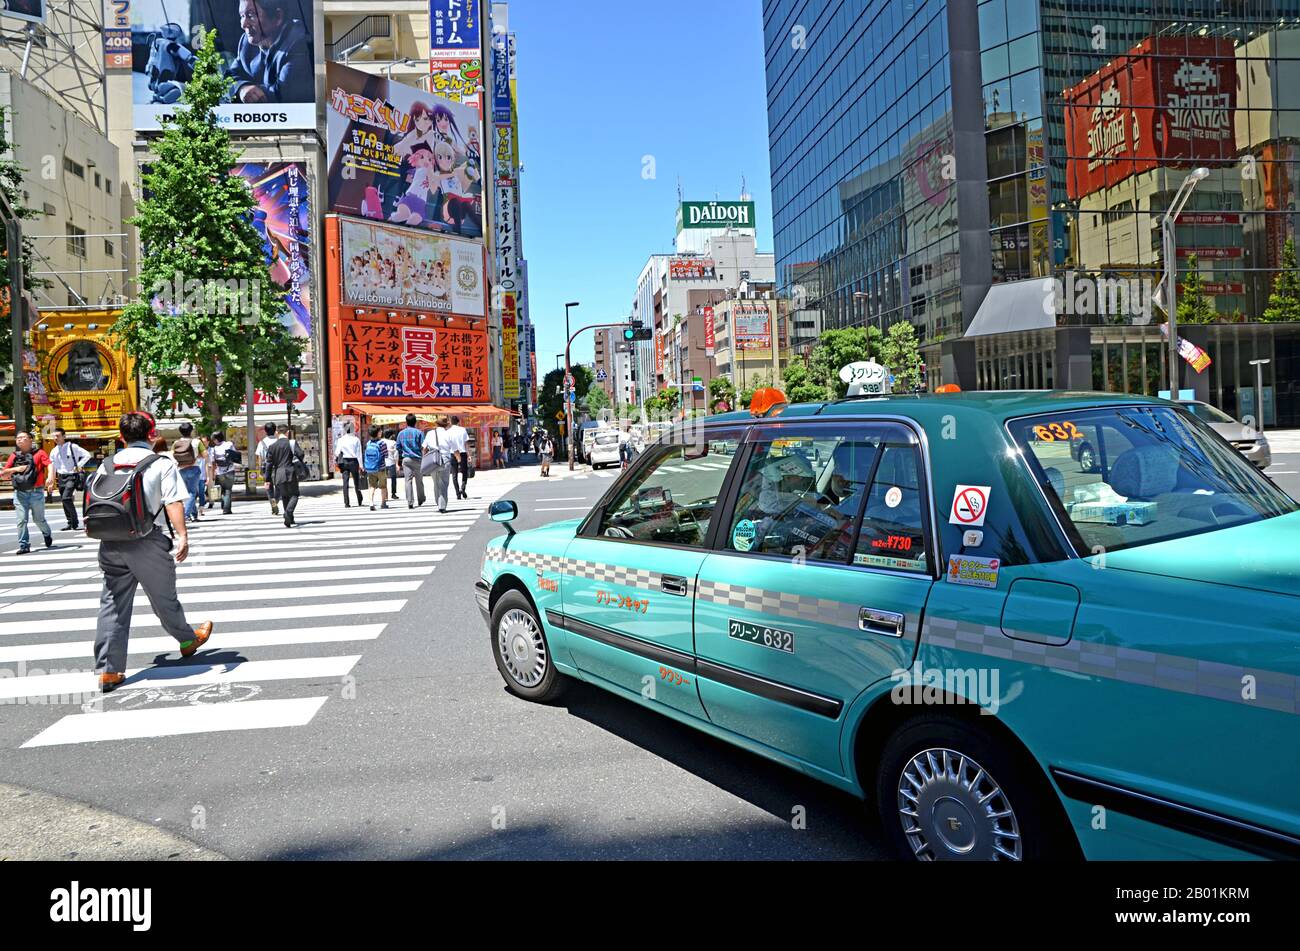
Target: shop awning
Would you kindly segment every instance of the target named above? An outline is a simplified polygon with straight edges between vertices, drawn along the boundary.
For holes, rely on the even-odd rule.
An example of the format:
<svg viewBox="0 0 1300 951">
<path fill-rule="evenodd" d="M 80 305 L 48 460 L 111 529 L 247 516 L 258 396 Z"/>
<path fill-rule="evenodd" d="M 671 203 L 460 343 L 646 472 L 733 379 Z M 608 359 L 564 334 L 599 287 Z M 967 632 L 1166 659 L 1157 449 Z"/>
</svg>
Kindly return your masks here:
<svg viewBox="0 0 1300 951">
<path fill-rule="evenodd" d="M 1020 331 L 1052 329 L 1057 326 L 1054 303 L 1054 282 L 1049 279 L 1034 279 L 992 285 L 965 334 L 965 338 Z"/>
<path fill-rule="evenodd" d="M 368 417 L 372 424 L 381 426 L 399 424 L 410 413 L 423 422 L 432 423 L 440 416 L 458 416 L 470 426 L 489 425 L 505 426 L 509 424 L 511 417 L 517 413 L 488 404 L 463 405 L 401 406 L 366 403 L 348 403 L 343 407 L 352 412 Z"/>
</svg>

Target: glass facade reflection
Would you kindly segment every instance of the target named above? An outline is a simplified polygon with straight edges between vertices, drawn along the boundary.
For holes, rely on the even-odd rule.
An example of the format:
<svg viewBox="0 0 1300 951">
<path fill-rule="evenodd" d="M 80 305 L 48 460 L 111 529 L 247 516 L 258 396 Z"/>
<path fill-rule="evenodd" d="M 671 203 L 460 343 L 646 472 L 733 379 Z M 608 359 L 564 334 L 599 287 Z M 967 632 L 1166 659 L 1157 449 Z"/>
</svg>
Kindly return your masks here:
<svg viewBox="0 0 1300 951">
<path fill-rule="evenodd" d="M 1066 306 L 1044 289 L 1069 282 L 1125 282 L 1149 297 L 1165 274 L 1160 222 L 1191 169 L 1209 168 L 1177 222 L 1175 262 L 1180 293 L 1194 272 L 1199 278 L 1209 325 L 1181 326 L 1182 334 L 1210 351 L 1217 363 L 1200 375 L 1187 368 L 1180 384 L 1240 415 L 1256 389 L 1236 364 L 1270 357 L 1263 398 L 1280 425 L 1300 424 L 1292 329 L 1260 324 L 1282 262 L 1283 245 L 1295 234 L 1297 176 L 1300 172 L 1300 0 L 1155 0 L 985 0 L 977 3 L 889 0 L 766 0 L 764 7 L 778 274 L 808 333 L 795 341 L 806 347 L 820 328 L 913 320 L 925 343 L 932 380 L 983 388 L 1063 387 L 1153 394 L 1169 387 L 1160 311 Z"/>
</svg>

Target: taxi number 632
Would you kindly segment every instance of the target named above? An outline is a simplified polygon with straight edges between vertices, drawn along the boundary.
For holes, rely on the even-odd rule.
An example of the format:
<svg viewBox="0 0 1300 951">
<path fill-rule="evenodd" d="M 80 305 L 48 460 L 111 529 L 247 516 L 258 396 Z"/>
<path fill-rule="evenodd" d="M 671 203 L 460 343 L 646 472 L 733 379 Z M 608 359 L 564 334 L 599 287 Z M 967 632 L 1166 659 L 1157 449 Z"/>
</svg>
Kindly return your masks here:
<svg viewBox="0 0 1300 951">
<path fill-rule="evenodd" d="M 791 654 L 795 653 L 794 634 L 788 631 L 747 623 L 734 619 L 729 619 L 729 637 L 746 641 Z"/>
</svg>

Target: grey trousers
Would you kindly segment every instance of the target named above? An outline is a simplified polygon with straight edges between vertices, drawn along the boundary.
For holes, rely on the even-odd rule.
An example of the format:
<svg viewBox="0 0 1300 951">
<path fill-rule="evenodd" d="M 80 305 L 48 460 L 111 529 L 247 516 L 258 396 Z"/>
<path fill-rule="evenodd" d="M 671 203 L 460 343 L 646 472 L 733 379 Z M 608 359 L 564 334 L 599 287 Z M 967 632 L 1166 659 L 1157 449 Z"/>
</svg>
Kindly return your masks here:
<svg viewBox="0 0 1300 951">
<path fill-rule="evenodd" d="M 402 460 L 401 466 L 405 482 L 406 499 L 409 505 L 418 504 L 423 505 L 426 500 L 426 494 L 420 459 L 408 459 Z"/>
<path fill-rule="evenodd" d="M 448 499 L 452 468 L 450 464 L 433 467 L 432 474 L 434 499 L 439 510 L 446 510 L 448 506 Z"/>
<path fill-rule="evenodd" d="M 194 638 L 194 630 L 188 624 L 177 594 L 175 563 L 171 555 L 172 541 L 164 530 L 156 528 L 151 534 L 140 540 L 127 542 L 102 541 L 98 553 L 98 563 L 105 576 L 98 616 L 95 652 L 97 672 L 125 673 L 128 653 L 128 642 L 135 593 L 138 585 L 143 585 L 148 599 L 164 630 L 180 643 Z"/>
</svg>

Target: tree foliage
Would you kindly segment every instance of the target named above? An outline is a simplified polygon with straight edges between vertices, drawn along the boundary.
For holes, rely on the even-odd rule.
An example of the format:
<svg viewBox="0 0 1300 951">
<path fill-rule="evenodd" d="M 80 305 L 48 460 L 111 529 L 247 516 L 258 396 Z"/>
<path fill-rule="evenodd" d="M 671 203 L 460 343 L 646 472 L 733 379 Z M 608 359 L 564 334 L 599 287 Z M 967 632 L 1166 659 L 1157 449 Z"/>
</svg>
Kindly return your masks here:
<svg viewBox="0 0 1300 951">
<path fill-rule="evenodd" d="M 1266 308 L 1260 317 L 1263 322 L 1285 322 L 1300 321 L 1300 276 L 1297 272 L 1296 252 L 1294 239 L 1289 237 L 1283 245 L 1281 264 Z"/>
<path fill-rule="evenodd" d="M 852 327 L 823 331 L 810 355 L 808 368 L 811 383 L 824 387 L 830 399 L 843 399 L 847 391 L 847 385 L 839 377 L 841 369 L 848 364 L 865 361 L 878 353 L 882 337 L 881 331 L 874 327 Z"/>
<path fill-rule="evenodd" d="M 736 388 L 730 379 L 724 376 L 717 376 L 710 379 L 708 386 L 709 406 L 711 411 L 715 412 L 724 411 L 721 406 L 726 405 L 728 410 L 736 408 Z"/>
<path fill-rule="evenodd" d="M 808 366 L 800 359 L 794 359 L 783 370 L 784 391 L 788 401 L 792 403 L 821 402 L 828 398 L 828 391 L 825 385 L 813 381 Z"/>
<path fill-rule="evenodd" d="M 772 377 L 768 372 L 764 371 L 745 378 L 744 386 L 739 395 L 740 407 L 748 408 L 756 391 L 773 385 Z"/>
<path fill-rule="evenodd" d="M 157 158 L 143 176 L 144 196 L 131 223 L 139 230 L 142 251 L 138 298 L 126 308 L 112 330 L 160 394 L 171 392 L 178 406 L 201 409 L 206 429 L 218 429 L 222 418 L 237 412 L 244 400 L 246 374 L 260 390 L 273 393 L 284 387 L 286 368 L 300 362 L 303 346 L 284 325 L 285 292 L 271 281 L 262 238 L 253 223 L 254 200 L 246 181 L 231 172 L 239 160 L 227 132 L 217 121 L 213 109 L 221 101 L 227 85 L 213 30 L 204 32 L 191 81 L 184 87 L 183 107 L 163 122 L 163 132 L 154 145 Z"/>
<path fill-rule="evenodd" d="M 910 321 L 900 320 L 891 325 L 879 347 L 879 362 L 890 370 L 895 377 L 894 392 L 902 393 L 913 392 L 923 387 L 923 378 L 921 368 L 923 364 L 915 327 Z"/>
<path fill-rule="evenodd" d="M 547 373 L 543 380 L 538 396 L 537 411 L 544 427 L 549 430 L 556 439 L 558 453 L 567 459 L 567 439 L 560 440 L 563 419 L 559 418 L 564 411 L 564 405 L 561 392 L 565 375 L 564 369 L 557 369 Z M 580 365 L 573 367 L 576 394 L 579 402 L 588 398 L 595 381 L 595 375 L 590 368 Z"/>
<path fill-rule="evenodd" d="M 1197 255 L 1191 254 L 1188 258 L 1186 277 L 1178 292 L 1177 306 L 1178 322 L 1182 324 L 1203 324 L 1210 323 L 1218 319 L 1218 314 L 1211 299 L 1204 291 L 1202 278 L 1198 266 Z"/>
</svg>

